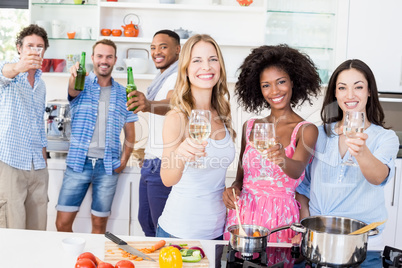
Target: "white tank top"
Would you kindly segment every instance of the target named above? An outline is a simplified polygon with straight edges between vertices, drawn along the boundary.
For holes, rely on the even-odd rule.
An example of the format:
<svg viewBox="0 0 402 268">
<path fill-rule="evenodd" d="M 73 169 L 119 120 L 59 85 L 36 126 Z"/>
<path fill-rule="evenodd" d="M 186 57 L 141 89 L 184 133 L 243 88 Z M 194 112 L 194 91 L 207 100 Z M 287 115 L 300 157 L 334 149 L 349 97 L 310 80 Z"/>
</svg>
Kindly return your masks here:
<svg viewBox="0 0 402 268">
<path fill-rule="evenodd" d="M 219 140 L 208 139 L 208 144 L 206 148 L 207 155 L 205 161 L 206 168 L 202 169 L 185 166 L 181 180 L 173 186 L 162 214 L 159 219 L 158 223 L 162 229 L 176 237 L 186 239 L 215 239 L 223 234 L 226 215 L 226 208 L 222 199 L 222 195 L 225 185 L 226 170 L 235 158 L 235 148 L 231 137 L 225 126 L 226 134 L 225 139 Z"/>
</svg>

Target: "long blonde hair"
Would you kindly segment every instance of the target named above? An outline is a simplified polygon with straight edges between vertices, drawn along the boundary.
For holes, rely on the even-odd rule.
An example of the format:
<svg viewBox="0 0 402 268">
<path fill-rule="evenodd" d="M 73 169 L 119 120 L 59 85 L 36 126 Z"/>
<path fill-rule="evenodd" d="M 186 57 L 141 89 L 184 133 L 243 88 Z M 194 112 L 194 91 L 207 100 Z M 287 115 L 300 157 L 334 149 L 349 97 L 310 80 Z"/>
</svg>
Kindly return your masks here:
<svg viewBox="0 0 402 268">
<path fill-rule="evenodd" d="M 219 46 L 211 36 L 204 34 L 198 34 L 189 38 L 183 46 L 179 57 L 178 70 L 178 74 L 174 92 L 171 98 L 170 104 L 172 109 L 177 109 L 184 113 L 187 119 L 190 116 L 191 110 L 195 108 L 195 103 L 192 95 L 190 82 L 187 76 L 187 70 L 191 60 L 191 52 L 194 45 L 201 41 L 211 43 L 215 48 L 217 52 L 219 62 L 221 67 L 220 70 L 220 77 L 218 82 L 213 88 L 211 102 L 212 108 L 216 110 L 220 118 L 228 130 L 233 140 L 236 138 L 236 133 L 232 127 L 232 121 L 230 103 L 230 96 L 227 85 L 226 78 L 226 72 L 223 57 Z"/>
</svg>

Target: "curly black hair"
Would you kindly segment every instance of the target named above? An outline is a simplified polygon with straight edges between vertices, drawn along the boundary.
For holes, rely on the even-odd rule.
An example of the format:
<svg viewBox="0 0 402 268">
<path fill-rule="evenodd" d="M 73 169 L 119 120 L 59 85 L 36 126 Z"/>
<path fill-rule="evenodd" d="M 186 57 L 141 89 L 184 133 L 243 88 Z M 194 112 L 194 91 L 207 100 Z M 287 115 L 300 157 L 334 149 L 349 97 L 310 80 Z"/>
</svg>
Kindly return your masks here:
<svg viewBox="0 0 402 268">
<path fill-rule="evenodd" d="M 27 36 L 34 35 L 34 34 L 40 36 L 44 41 L 45 45 L 44 49 L 46 50 L 49 46 L 49 43 L 47 34 L 45 30 L 41 27 L 35 24 L 30 24 L 30 25 L 22 29 L 18 34 L 16 40 L 16 45 L 22 47 L 23 43 L 23 39 Z"/>
<path fill-rule="evenodd" d="M 321 81 L 317 72 L 317 68 L 308 55 L 304 54 L 297 50 L 286 45 L 283 44 L 275 46 L 263 46 L 253 49 L 250 55 L 248 55 L 242 64 L 239 69 L 241 71 L 237 82 L 235 86 L 235 93 L 238 98 L 238 103 L 244 107 L 246 111 L 260 113 L 263 108 L 271 108 L 269 104 L 264 98 L 261 91 L 260 80 L 260 75 L 266 68 L 274 66 L 286 72 L 289 76 L 293 84 L 291 102 L 291 106 L 301 105 L 307 100 L 311 106 L 312 102 L 310 96 L 317 96 L 320 91 L 320 85 Z"/>
</svg>

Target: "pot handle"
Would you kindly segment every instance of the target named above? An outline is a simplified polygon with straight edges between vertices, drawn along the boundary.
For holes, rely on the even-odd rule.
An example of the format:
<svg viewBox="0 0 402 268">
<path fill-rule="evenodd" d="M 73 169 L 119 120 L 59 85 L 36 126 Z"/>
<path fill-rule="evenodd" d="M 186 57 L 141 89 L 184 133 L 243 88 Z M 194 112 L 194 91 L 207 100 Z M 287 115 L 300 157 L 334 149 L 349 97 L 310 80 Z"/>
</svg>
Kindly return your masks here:
<svg viewBox="0 0 402 268">
<path fill-rule="evenodd" d="M 270 229 L 270 234 L 280 231 L 285 230 L 290 228 L 291 229 L 294 231 L 302 233 L 305 233 L 307 230 L 308 229 L 299 223 L 294 223 L 290 225 L 286 225 L 275 228 L 271 230 Z"/>
<path fill-rule="evenodd" d="M 379 234 L 379 232 L 378 228 L 374 228 L 375 229 L 371 229 L 369 232 L 368 230 L 368 236 L 371 236 Z"/>
<path fill-rule="evenodd" d="M 282 226 L 275 228 L 271 230 L 270 229 L 270 234 L 280 231 L 285 230 L 291 228 L 291 226 L 289 225 L 285 225 L 283 226 Z"/>
<path fill-rule="evenodd" d="M 303 224 L 297 223 L 293 223 L 290 227 L 292 230 L 300 233 L 306 233 L 307 229 L 307 228 L 302 225 Z"/>
</svg>

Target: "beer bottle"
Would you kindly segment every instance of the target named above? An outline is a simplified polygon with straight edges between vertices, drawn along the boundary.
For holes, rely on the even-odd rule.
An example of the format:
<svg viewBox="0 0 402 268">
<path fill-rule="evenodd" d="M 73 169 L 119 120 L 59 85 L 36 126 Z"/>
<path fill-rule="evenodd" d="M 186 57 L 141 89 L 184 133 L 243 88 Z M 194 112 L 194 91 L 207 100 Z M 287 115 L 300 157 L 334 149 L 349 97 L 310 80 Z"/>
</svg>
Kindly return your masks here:
<svg viewBox="0 0 402 268">
<path fill-rule="evenodd" d="M 74 89 L 79 91 L 83 91 L 84 89 L 86 73 L 85 62 L 86 53 L 84 52 L 83 51 L 81 57 L 80 61 L 79 68 L 77 71 L 77 77 L 76 77 Z"/>
<path fill-rule="evenodd" d="M 127 84 L 126 89 L 127 101 L 128 101 L 133 97 L 129 97 L 128 95 L 129 93 L 137 90 L 137 88 L 134 82 L 132 67 L 127 67 Z M 133 111 L 139 107 L 137 106 L 133 108 L 129 111 Z M 136 95 L 133 96 L 136 97 Z"/>
</svg>

